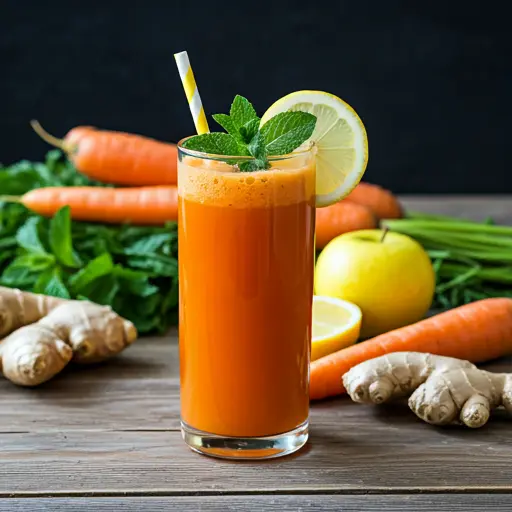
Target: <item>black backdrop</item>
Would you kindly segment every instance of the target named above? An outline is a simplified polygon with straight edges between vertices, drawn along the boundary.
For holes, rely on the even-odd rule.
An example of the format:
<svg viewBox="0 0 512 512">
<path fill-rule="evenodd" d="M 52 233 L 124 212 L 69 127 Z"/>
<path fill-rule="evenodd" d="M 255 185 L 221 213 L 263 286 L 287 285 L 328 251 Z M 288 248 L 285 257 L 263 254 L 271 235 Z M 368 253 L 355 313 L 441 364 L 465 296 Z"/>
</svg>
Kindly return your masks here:
<svg viewBox="0 0 512 512">
<path fill-rule="evenodd" d="M 50 132 L 62 135 L 72 126 L 83 124 L 135 132 L 172 142 L 194 131 L 172 54 L 185 49 L 189 52 L 207 114 L 226 111 L 235 93 L 246 95 L 261 112 L 276 99 L 289 92 L 312 87 L 339 95 L 356 109 L 367 126 L 370 144 L 370 160 L 366 178 L 400 192 L 501 193 L 512 192 L 512 175 L 509 164 L 512 80 L 510 23 L 501 3 L 489 2 L 367 0 L 242 2 L 202 1 L 78 1 L 5 0 L 0 3 L 0 54 L 2 75 L 0 79 L 0 159 L 5 164 L 22 158 L 41 159 L 48 148 L 29 129 L 28 120 L 37 117 Z"/>
</svg>

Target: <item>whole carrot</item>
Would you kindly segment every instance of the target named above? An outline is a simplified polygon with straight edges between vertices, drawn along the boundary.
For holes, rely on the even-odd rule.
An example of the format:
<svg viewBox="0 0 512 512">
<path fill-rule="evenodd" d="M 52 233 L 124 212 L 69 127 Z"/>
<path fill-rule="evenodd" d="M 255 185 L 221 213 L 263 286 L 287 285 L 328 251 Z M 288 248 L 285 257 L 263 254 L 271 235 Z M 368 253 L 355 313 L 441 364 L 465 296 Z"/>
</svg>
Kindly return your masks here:
<svg viewBox="0 0 512 512">
<path fill-rule="evenodd" d="M 377 219 L 371 210 L 364 206 L 348 201 L 342 201 L 326 207 L 316 209 L 316 244 L 317 248 L 321 249 L 337 236 L 347 232 L 363 229 L 372 229 L 377 227 Z"/>
<path fill-rule="evenodd" d="M 364 182 L 360 182 L 352 192 L 348 195 L 346 199 L 355 203 L 369 207 L 379 219 L 386 219 L 401 218 L 403 214 L 402 208 L 397 198 L 388 190 L 376 185 Z"/>
<path fill-rule="evenodd" d="M 175 144 L 165 143 L 141 136 L 122 132 L 99 130 L 91 126 L 77 127 L 69 132 L 64 139 L 59 139 L 47 133 L 37 121 L 32 121 L 31 125 L 38 135 L 47 142 L 63 150 L 79 171 L 91 178 L 107 183 L 122 185 L 142 186 L 159 185 L 172 185 L 177 183 L 177 149 Z"/>
<path fill-rule="evenodd" d="M 494 359 L 512 353 L 512 298 L 490 298 L 471 303 L 402 328 L 397 329 L 323 357 L 311 363 L 310 392 L 310 399 L 317 399 L 340 394 L 345 392 L 342 382 L 342 376 L 356 365 L 370 359 L 389 353 L 407 351 L 429 353 L 466 360 L 476 363 Z"/>
<path fill-rule="evenodd" d="M 18 198 L 8 197 L 3 199 L 20 202 L 34 212 L 44 216 L 52 216 L 62 207 L 68 205 L 71 210 L 71 217 L 75 220 L 118 224 L 127 222 L 139 225 L 162 225 L 167 221 L 177 221 L 177 186 L 160 186 L 158 187 L 123 188 L 83 187 L 51 187 L 35 189 Z"/>
<path fill-rule="evenodd" d="M 71 148 L 78 144 L 85 135 L 92 130 L 95 130 L 95 128 L 91 126 L 78 126 L 71 129 L 67 134 L 63 142 L 65 144 Z M 33 122 L 37 124 L 37 129 L 41 128 L 38 122 Z"/>
</svg>

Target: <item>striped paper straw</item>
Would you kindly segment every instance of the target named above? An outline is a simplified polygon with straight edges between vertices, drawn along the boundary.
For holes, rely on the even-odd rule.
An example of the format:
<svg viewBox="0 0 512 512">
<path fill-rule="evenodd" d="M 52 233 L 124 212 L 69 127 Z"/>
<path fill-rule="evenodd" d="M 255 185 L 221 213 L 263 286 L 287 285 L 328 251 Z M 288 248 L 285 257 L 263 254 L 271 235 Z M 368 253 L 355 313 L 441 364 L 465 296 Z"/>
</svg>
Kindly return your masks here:
<svg viewBox="0 0 512 512">
<path fill-rule="evenodd" d="M 202 103 L 188 56 L 187 52 L 183 51 L 174 55 L 182 82 L 193 118 L 197 133 L 200 134 L 208 133 L 209 129 Z"/>
</svg>

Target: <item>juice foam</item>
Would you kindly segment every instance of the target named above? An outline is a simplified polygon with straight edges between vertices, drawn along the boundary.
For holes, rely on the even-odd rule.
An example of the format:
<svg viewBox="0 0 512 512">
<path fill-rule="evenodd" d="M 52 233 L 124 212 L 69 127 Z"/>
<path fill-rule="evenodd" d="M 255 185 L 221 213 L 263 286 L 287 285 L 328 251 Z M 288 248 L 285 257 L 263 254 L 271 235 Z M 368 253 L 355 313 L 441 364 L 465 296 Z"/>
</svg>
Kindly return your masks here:
<svg viewBox="0 0 512 512">
<path fill-rule="evenodd" d="M 237 208 L 258 208 L 281 205 L 286 205 L 304 201 L 311 201 L 315 194 L 315 168 L 310 155 L 301 155 L 287 160 L 281 160 L 272 165 L 272 169 L 252 172 L 240 172 L 234 167 L 223 162 L 211 160 L 202 160 L 185 157 L 178 170 L 178 194 L 187 200 L 219 206 Z"/>
</svg>

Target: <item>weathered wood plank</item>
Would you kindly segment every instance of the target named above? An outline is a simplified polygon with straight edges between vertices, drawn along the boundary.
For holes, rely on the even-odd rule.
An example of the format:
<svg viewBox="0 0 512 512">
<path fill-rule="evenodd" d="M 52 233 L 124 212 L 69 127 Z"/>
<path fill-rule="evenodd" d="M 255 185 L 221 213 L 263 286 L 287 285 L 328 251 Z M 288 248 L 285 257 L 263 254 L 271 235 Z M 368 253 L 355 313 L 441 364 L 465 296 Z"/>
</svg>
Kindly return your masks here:
<svg viewBox="0 0 512 512">
<path fill-rule="evenodd" d="M 462 217 L 475 220 L 482 220 L 488 217 L 492 217 L 496 222 L 501 223 L 512 224 L 512 196 L 454 196 L 450 195 L 428 196 L 410 195 L 412 196 L 401 196 L 400 198 L 406 209 L 456 216 Z"/>
<path fill-rule="evenodd" d="M 92 367 L 77 367 L 65 372 L 60 376 L 40 387 L 33 389 L 17 387 L 0 378 L 0 434 L 12 432 L 36 432 L 74 430 L 179 430 L 179 368 L 177 340 L 176 334 L 167 337 L 142 339 L 127 350 L 125 354 L 106 364 Z M 335 424 L 345 415 L 345 410 L 337 405 L 332 408 L 329 401 L 312 404 L 312 423 Z M 512 358 L 498 361 L 484 366 L 492 371 L 504 372 L 512 371 Z M 364 414 L 362 409 L 355 414 Z"/>
<path fill-rule="evenodd" d="M 248 511 L 275 512 L 308 511 L 359 512 L 363 510 L 367 512 L 400 512 L 404 511 L 469 512 L 487 510 L 508 512 L 512 507 L 512 494 L 476 494 L 472 495 L 442 494 L 440 495 L 358 495 L 354 496 L 340 495 L 333 496 L 311 495 L 283 496 L 256 496 L 160 497 L 112 498 L 46 498 L 0 499 L 0 511 L 8 511 L 57 512 L 71 510 L 77 512 L 93 510 L 99 512 L 117 510 L 128 512 L 138 512 L 142 510 L 149 510 L 153 512 L 182 511 L 190 512 L 211 511 L 232 511 L 241 512 Z"/>
<path fill-rule="evenodd" d="M 65 371 L 50 382 L 33 389 L 17 387 L 4 379 L 0 379 L 0 432 L 79 429 L 179 429 L 179 360 L 176 333 L 172 331 L 168 336 L 159 338 L 142 338 L 117 358 L 104 364 L 92 366 L 76 366 Z"/>
<path fill-rule="evenodd" d="M 402 406 L 372 408 L 351 403 L 348 399 L 336 399 L 315 407 L 312 423 L 311 442 L 300 454 L 284 459 L 257 463 L 231 462 L 215 460 L 192 453 L 184 445 L 178 432 L 160 432 L 72 431 L 0 435 L 1 464 L 0 469 L 0 495 L 23 492 L 163 491 L 179 493 L 236 491 L 240 492 L 273 491 L 305 492 L 319 489 L 331 492 L 369 491 L 453 489 L 462 490 L 475 489 L 512 492 L 510 465 L 512 458 L 512 421 L 501 414 L 494 418 L 487 428 L 476 431 L 460 428 L 435 428 L 420 421 Z"/>
</svg>

